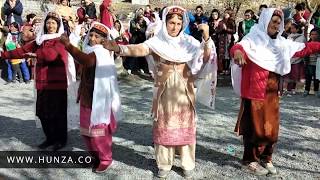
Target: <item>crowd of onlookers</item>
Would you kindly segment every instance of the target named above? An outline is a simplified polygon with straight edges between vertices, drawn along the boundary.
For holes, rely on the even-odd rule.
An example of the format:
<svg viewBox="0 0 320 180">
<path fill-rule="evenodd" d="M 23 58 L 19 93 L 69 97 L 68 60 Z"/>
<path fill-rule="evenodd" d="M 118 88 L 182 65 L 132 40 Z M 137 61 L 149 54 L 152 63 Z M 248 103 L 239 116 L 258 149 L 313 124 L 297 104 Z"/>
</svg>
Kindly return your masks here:
<svg viewBox="0 0 320 180">
<path fill-rule="evenodd" d="M 109 27 L 111 38 L 120 44 L 136 44 L 141 43 L 154 35 L 159 29 L 161 22 L 161 11 L 163 7 L 152 8 L 150 5 L 137 9 L 129 21 L 117 18 L 121 16 L 115 15 L 110 0 L 103 0 L 98 7 L 92 0 L 81 0 L 81 4 L 75 12 L 71 7 L 69 0 L 60 0 L 56 6 L 56 11 L 62 18 L 65 32 L 74 38 L 83 38 L 90 25 L 93 21 L 99 21 Z M 230 65 L 231 61 L 229 53 L 230 48 L 237 42 L 241 40 L 259 20 L 259 16 L 263 8 L 268 8 L 268 5 L 262 4 L 256 14 L 252 9 L 248 9 L 237 15 L 234 10 L 230 8 L 222 9 L 213 9 L 209 12 L 205 12 L 204 8 L 200 5 L 195 8 L 188 11 L 190 24 L 183 31 L 201 42 L 202 38 L 201 33 L 197 28 L 199 24 L 206 23 L 209 25 L 210 35 L 215 43 L 218 61 L 218 72 L 219 76 L 230 74 Z M 2 33 L 1 40 L 1 48 L 7 50 L 12 50 L 21 46 L 23 43 L 20 36 L 24 26 L 32 26 L 35 34 L 37 31 L 37 27 L 42 17 L 39 17 L 32 13 L 25 16 L 23 14 L 23 5 L 20 0 L 6 0 L 3 9 L 5 16 L 4 21 L 0 27 Z M 293 11 L 284 10 L 285 18 L 285 30 L 282 36 L 297 42 L 315 41 L 319 41 L 320 34 L 319 30 L 320 26 L 320 6 L 318 6 L 315 12 L 310 12 L 306 7 L 305 3 L 297 3 Z M 292 60 L 292 68 L 291 73 L 283 77 L 287 95 L 295 95 L 296 84 L 300 82 L 305 83 L 305 88 L 304 97 L 309 94 L 311 83 L 313 80 L 314 90 L 319 98 L 319 81 L 316 77 L 317 72 L 316 67 L 320 60 L 320 55 L 317 54 L 306 58 Z M 1 62 L 5 65 L 2 71 L 2 77 L 6 77 L 7 83 L 15 83 L 16 79 L 22 82 L 29 83 L 33 76 L 33 59 L 9 59 Z M 143 74 L 148 76 L 152 76 L 152 57 L 147 56 L 143 58 L 129 57 L 123 59 L 123 66 L 131 74 Z M 81 73 L 81 68 L 77 66 L 78 73 Z M 26 17 L 25 23 L 21 17 Z M 100 14 L 97 13 L 97 8 L 99 8 Z M 78 47 L 81 48 L 81 40 Z"/>
</svg>

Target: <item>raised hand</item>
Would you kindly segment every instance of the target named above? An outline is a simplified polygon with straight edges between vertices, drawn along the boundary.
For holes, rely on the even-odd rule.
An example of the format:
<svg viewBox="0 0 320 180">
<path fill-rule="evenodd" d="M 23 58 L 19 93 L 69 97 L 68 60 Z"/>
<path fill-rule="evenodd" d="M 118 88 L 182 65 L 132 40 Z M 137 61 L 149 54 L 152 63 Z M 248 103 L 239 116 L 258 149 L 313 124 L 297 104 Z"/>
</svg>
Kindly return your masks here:
<svg viewBox="0 0 320 180">
<path fill-rule="evenodd" d="M 116 41 L 112 40 L 105 40 L 103 44 L 104 48 L 105 48 L 110 51 L 114 51 L 114 52 L 118 53 L 120 52 L 120 48 L 118 44 L 117 45 Z"/>
<path fill-rule="evenodd" d="M 209 26 L 206 24 L 201 24 L 199 25 L 198 26 L 198 30 L 201 31 L 202 31 L 203 38 L 204 40 L 208 40 L 209 38 Z"/>
<path fill-rule="evenodd" d="M 63 46 L 68 46 L 70 43 L 69 37 L 68 37 L 66 33 L 65 33 L 61 35 L 60 40 L 61 43 L 65 45 Z"/>
</svg>

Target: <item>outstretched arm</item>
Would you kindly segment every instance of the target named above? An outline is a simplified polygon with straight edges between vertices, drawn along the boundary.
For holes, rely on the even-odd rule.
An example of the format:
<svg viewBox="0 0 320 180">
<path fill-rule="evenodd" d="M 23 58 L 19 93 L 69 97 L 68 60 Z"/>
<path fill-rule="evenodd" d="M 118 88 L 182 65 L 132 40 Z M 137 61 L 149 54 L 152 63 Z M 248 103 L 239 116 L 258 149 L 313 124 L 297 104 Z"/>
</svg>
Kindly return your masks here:
<svg viewBox="0 0 320 180">
<path fill-rule="evenodd" d="M 35 42 L 36 41 L 33 41 L 21 47 L 11 51 L 6 51 L 1 53 L 1 58 L 6 59 L 17 59 L 26 58 L 30 57 L 30 52 L 34 52 L 35 51 L 37 46 Z"/>
<path fill-rule="evenodd" d="M 72 45 L 69 40 L 68 35 L 67 37 L 64 33 L 62 36 L 61 34 L 60 40 L 65 46 L 66 49 L 73 57 L 78 63 L 87 67 L 91 67 L 95 65 L 96 61 L 96 56 L 94 52 L 87 54 L 82 52 L 77 48 Z"/>
<path fill-rule="evenodd" d="M 309 42 L 305 43 L 305 45 L 306 47 L 302 50 L 295 53 L 293 57 L 304 57 L 312 55 L 310 54 L 320 53 L 320 42 Z"/>
<path fill-rule="evenodd" d="M 147 55 L 151 54 L 150 50 L 146 45 L 142 43 L 134 45 L 119 45 L 114 41 L 112 41 L 106 40 L 104 44 L 104 48 L 108 49 L 109 51 L 113 51 L 121 56 L 139 57 L 147 56 Z"/>
</svg>

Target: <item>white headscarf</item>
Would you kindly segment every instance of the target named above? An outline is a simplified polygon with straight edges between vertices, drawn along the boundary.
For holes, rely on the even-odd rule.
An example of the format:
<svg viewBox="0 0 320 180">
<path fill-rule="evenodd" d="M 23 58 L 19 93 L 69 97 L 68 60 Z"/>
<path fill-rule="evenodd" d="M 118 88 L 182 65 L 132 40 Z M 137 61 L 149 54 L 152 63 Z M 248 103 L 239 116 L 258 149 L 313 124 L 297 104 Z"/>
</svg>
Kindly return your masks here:
<svg viewBox="0 0 320 180">
<path fill-rule="evenodd" d="M 201 54 L 200 42 L 195 39 L 191 36 L 184 33 L 184 29 L 185 30 L 189 24 L 189 19 L 186 10 L 181 7 L 177 6 L 170 6 L 165 8 L 163 12 L 162 19 L 162 28 L 155 36 L 144 42 L 152 51 L 164 59 L 169 61 L 176 62 L 186 62 L 194 60 L 198 60 Z M 183 27 L 181 31 L 177 37 L 173 37 L 168 34 L 166 26 L 166 17 L 169 12 L 175 8 L 182 9 L 180 10 L 184 11 L 183 16 Z"/>
<path fill-rule="evenodd" d="M 270 21 L 276 8 L 265 8 L 262 12 L 259 19 L 259 23 L 253 26 L 249 33 L 245 36 L 239 44 L 243 47 L 250 60 L 259 66 L 269 71 L 282 75 L 288 74 L 291 70 L 291 66 L 290 59 L 296 52 L 301 50 L 305 47 L 304 43 L 293 42 L 292 40 L 288 40 L 281 36 L 284 30 L 284 18 L 282 13 L 282 15 L 280 27 L 276 39 L 272 39 L 268 34 L 267 29 Z"/>
<path fill-rule="evenodd" d="M 110 32 L 110 35 L 112 39 L 115 39 L 119 37 L 124 33 L 125 33 L 125 29 L 122 22 L 120 20 L 116 20 L 120 23 L 120 32 L 113 26 Z"/>
<path fill-rule="evenodd" d="M 120 118 L 121 114 L 120 106 L 121 107 L 120 97 L 120 93 L 118 87 L 117 77 L 117 73 L 114 61 L 113 54 L 102 46 L 100 44 L 92 46 L 89 45 L 89 33 L 85 36 L 84 45 L 84 52 L 88 54 L 94 52 L 96 56 L 96 62 L 95 75 L 93 95 L 92 105 L 92 109 L 90 121 L 90 130 L 93 125 L 104 124 L 109 124 L 111 119 L 110 118 L 112 112 L 117 122 Z M 96 24 L 105 27 L 110 33 L 110 29 L 106 26 L 98 22 L 94 22 L 91 26 L 89 32 Z"/>
<path fill-rule="evenodd" d="M 37 32 L 36 37 L 36 42 L 39 46 L 40 45 L 46 40 L 57 38 L 61 36 L 64 32 L 64 28 L 63 23 L 61 18 L 57 13 L 53 12 L 50 12 L 46 13 L 45 17 L 42 22 L 40 26 L 39 32 Z M 53 34 L 45 34 L 44 30 L 46 23 L 45 25 L 45 20 L 49 13 L 55 13 L 60 20 L 60 26 L 58 32 Z"/>
<path fill-rule="evenodd" d="M 305 47 L 305 43 L 300 43 L 289 40 L 281 36 L 284 30 L 284 18 L 282 13 L 280 27 L 276 39 L 272 39 L 268 34 L 267 29 L 276 8 L 265 8 L 262 12 L 259 19 L 259 23 L 253 26 L 250 31 L 239 43 L 243 47 L 245 52 L 250 60 L 254 63 L 266 70 L 282 75 L 288 74 L 291 70 L 291 64 L 290 60 L 293 55 L 297 52 L 301 50 Z M 233 64 L 231 68 L 232 72 L 232 83 L 236 94 L 240 95 L 241 85 L 241 76 L 242 68 L 235 64 Z"/>
</svg>

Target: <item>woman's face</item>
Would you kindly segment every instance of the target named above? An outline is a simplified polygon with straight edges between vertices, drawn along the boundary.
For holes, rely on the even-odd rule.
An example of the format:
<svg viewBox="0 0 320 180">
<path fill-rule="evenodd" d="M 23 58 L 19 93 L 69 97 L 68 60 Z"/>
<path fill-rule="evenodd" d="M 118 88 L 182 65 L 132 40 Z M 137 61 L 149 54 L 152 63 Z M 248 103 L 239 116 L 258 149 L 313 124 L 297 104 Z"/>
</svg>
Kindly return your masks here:
<svg viewBox="0 0 320 180">
<path fill-rule="evenodd" d="M 68 6 L 68 0 L 62 0 L 61 3 L 63 6 Z"/>
<path fill-rule="evenodd" d="M 273 16 L 271 19 L 271 20 L 268 25 L 267 30 L 268 34 L 271 38 L 275 38 L 275 37 L 279 31 L 281 23 L 281 18 L 278 16 Z"/>
<path fill-rule="evenodd" d="M 99 44 L 102 44 L 104 40 L 104 37 L 103 37 L 99 34 L 95 32 L 90 32 L 89 35 L 89 45 L 92 46 Z"/>
<path fill-rule="evenodd" d="M 298 31 L 298 30 L 295 26 L 291 26 L 290 32 L 293 33 L 297 33 Z"/>
<path fill-rule="evenodd" d="M 9 27 L 10 32 L 17 32 L 19 30 L 12 24 L 10 24 Z"/>
<path fill-rule="evenodd" d="M 230 15 L 228 12 L 224 12 L 224 18 L 227 19 L 231 16 Z"/>
<path fill-rule="evenodd" d="M 319 35 L 316 31 L 312 31 L 310 34 L 310 40 L 313 41 L 317 41 L 319 39 Z"/>
<path fill-rule="evenodd" d="M 117 21 L 114 25 L 115 29 L 118 31 L 120 31 L 121 27 L 121 24 L 118 22 Z"/>
<path fill-rule="evenodd" d="M 183 24 L 181 17 L 177 15 L 173 15 L 173 17 L 167 21 L 166 26 L 168 34 L 173 37 L 177 37 L 179 34 L 182 28 Z"/>
<path fill-rule="evenodd" d="M 218 19 L 219 16 L 217 12 L 213 12 L 212 15 L 213 20 L 214 19 Z"/>
<path fill-rule="evenodd" d="M 46 22 L 47 34 L 50 34 L 57 33 L 58 27 L 58 26 L 57 22 L 53 19 L 49 18 Z"/>
<path fill-rule="evenodd" d="M 247 20 L 250 20 L 252 17 L 253 16 L 249 13 L 245 13 L 244 17 L 246 21 Z"/>
</svg>

